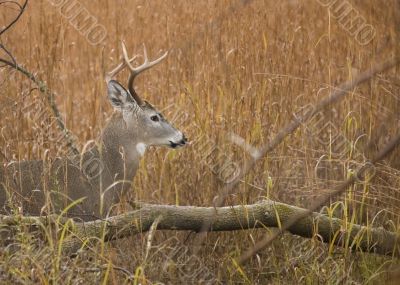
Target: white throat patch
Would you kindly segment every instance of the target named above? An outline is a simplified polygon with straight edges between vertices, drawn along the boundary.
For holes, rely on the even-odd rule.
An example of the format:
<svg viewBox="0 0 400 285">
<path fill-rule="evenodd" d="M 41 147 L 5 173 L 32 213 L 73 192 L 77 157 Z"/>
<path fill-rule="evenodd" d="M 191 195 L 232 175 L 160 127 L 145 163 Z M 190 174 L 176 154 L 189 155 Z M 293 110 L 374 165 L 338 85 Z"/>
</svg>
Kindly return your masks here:
<svg viewBox="0 0 400 285">
<path fill-rule="evenodd" d="M 140 156 L 143 156 L 146 150 L 147 146 L 147 145 L 143 143 L 139 143 L 136 145 L 136 149 Z"/>
</svg>

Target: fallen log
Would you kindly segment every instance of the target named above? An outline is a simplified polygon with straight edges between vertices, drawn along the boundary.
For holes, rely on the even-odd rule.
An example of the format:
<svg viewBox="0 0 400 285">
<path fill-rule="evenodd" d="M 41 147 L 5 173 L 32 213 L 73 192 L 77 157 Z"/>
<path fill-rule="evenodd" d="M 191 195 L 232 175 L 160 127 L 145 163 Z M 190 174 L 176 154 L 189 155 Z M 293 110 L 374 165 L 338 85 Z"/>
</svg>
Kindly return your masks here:
<svg viewBox="0 0 400 285">
<path fill-rule="evenodd" d="M 98 220 L 87 222 L 78 222 L 71 219 L 63 218 L 55 215 L 38 217 L 10 216 L 0 216 L 0 230 L 9 229 L 16 226 L 26 225 L 31 230 L 42 230 L 49 226 L 57 226 L 58 232 L 63 232 L 62 248 L 65 253 L 72 254 L 94 241 L 109 241 L 146 232 L 152 227 L 158 230 L 181 230 L 198 232 L 202 231 L 205 223 L 210 223 L 209 231 L 231 231 L 271 227 L 278 228 L 297 215 L 304 215 L 299 221 L 288 228 L 289 233 L 308 238 L 318 235 L 323 242 L 349 247 L 367 252 L 373 252 L 378 254 L 400 256 L 400 234 L 383 229 L 349 223 L 337 218 L 332 218 L 326 215 L 314 212 L 307 216 L 305 214 L 308 210 L 294 206 L 269 200 L 264 200 L 254 204 L 220 207 L 172 206 L 168 205 L 138 204 L 136 210 L 102 220 Z"/>
</svg>

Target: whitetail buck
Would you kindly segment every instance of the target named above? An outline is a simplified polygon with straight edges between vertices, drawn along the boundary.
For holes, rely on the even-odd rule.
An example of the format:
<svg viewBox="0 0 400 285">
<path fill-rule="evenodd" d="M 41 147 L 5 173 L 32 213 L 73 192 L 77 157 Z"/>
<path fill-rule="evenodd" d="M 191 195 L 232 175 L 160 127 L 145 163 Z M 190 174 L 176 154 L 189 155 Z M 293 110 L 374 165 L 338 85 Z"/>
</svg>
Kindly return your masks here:
<svg viewBox="0 0 400 285">
<path fill-rule="evenodd" d="M 131 188 L 131 184 L 147 146 L 165 146 L 173 148 L 185 145 L 187 141 L 182 132 L 176 129 L 164 118 L 160 112 L 147 102 L 142 100 L 135 91 L 133 83 L 137 75 L 162 61 L 168 53 L 149 63 L 145 47 L 144 51 L 144 63 L 135 69 L 131 64 L 135 57 L 129 60 L 124 43 L 122 43 L 124 61 L 106 76 L 108 88 L 108 99 L 116 110 L 102 132 L 100 139 L 97 144 L 78 157 L 68 158 L 57 158 L 51 162 L 39 161 L 27 161 L 11 163 L 5 168 L 0 168 L 0 200 L 1 212 L 9 212 L 12 208 L 20 210 L 23 214 L 36 215 L 65 211 L 66 215 L 85 220 L 90 220 L 105 216 L 110 213 L 113 205 L 119 202 L 122 196 Z M 130 69 L 127 91 L 120 83 L 111 79 L 126 67 Z"/>
</svg>

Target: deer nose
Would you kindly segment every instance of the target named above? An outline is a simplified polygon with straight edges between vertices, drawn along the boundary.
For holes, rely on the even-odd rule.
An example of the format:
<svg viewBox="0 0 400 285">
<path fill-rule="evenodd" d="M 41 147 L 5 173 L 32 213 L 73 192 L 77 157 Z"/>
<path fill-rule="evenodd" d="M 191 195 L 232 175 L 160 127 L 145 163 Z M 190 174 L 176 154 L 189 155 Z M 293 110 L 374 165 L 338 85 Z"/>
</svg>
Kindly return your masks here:
<svg viewBox="0 0 400 285">
<path fill-rule="evenodd" d="M 180 142 L 183 146 L 184 145 L 188 142 L 188 139 L 184 136 L 186 135 L 182 134 L 182 138 Z"/>
</svg>

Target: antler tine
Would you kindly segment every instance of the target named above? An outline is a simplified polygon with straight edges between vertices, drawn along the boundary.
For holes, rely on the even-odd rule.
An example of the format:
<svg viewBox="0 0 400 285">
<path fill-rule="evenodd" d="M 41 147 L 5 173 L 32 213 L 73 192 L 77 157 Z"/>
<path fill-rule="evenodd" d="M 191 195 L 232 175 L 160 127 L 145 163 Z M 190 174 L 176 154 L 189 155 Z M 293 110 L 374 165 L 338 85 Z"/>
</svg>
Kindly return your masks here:
<svg viewBox="0 0 400 285">
<path fill-rule="evenodd" d="M 120 72 L 126 67 L 126 62 L 130 63 L 129 64 L 137 58 L 137 56 L 136 55 L 130 59 L 126 60 L 125 56 L 126 50 L 125 44 L 122 41 L 122 47 L 124 55 L 124 60 L 115 68 L 111 71 L 107 73 L 106 74 L 106 81 L 107 83 Z"/>
<path fill-rule="evenodd" d="M 162 56 L 157 59 L 153 61 L 149 62 L 145 45 L 143 45 L 144 51 L 144 55 L 143 53 L 144 60 L 143 64 L 137 67 L 133 67 L 131 64 L 131 61 L 128 56 L 125 44 L 123 42 L 122 45 L 122 49 L 124 57 L 124 63 L 127 65 L 131 72 L 129 77 L 128 84 L 128 88 L 131 94 L 135 99 L 138 103 L 140 106 L 144 103 L 136 93 L 133 86 L 134 79 L 135 79 L 137 75 L 161 62 L 168 55 L 168 51 L 163 54 Z"/>
<path fill-rule="evenodd" d="M 107 83 L 112 80 L 112 78 L 122 70 L 123 70 L 125 66 L 125 62 L 123 62 L 119 64 L 116 68 L 111 71 L 107 73 L 106 74 L 105 78 Z"/>
</svg>

